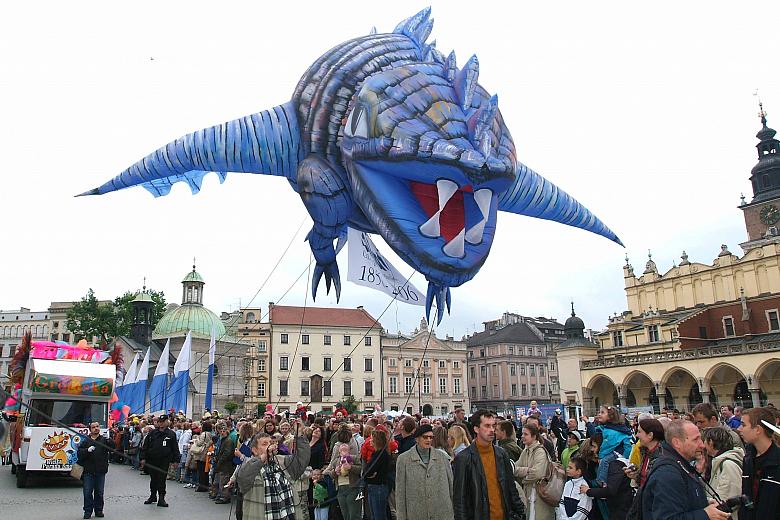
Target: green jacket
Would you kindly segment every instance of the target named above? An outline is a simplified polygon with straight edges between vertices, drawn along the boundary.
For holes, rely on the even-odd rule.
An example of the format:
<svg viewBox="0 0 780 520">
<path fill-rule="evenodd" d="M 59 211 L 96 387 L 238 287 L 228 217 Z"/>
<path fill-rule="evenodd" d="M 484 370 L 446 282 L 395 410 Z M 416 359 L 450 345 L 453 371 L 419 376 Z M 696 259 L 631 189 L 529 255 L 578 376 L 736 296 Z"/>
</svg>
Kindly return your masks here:
<svg viewBox="0 0 780 520">
<path fill-rule="evenodd" d="M 327 488 L 323 484 L 318 482 L 314 488 L 313 493 L 313 499 L 316 508 L 319 504 L 323 504 L 328 498 L 328 492 Z"/>
<path fill-rule="evenodd" d="M 579 450 L 580 446 L 579 445 L 572 448 L 567 446 L 563 451 L 561 457 L 561 461 L 564 471 L 567 467 L 571 457 Z"/>
<path fill-rule="evenodd" d="M 507 453 L 510 459 L 514 462 L 518 461 L 522 452 L 522 448 L 518 445 L 516 441 L 509 439 L 503 439 L 498 442 L 499 447 L 503 448 Z"/>
</svg>

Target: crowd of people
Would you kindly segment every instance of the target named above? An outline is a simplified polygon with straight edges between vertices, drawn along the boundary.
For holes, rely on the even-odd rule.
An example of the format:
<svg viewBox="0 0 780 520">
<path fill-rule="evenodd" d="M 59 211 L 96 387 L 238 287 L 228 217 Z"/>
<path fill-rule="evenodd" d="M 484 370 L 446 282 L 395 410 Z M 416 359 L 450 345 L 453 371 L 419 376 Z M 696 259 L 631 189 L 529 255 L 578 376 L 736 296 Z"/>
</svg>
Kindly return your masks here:
<svg viewBox="0 0 780 520">
<path fill-rule="evenodd" d="M 260 418 L 221 416 L 216 412 L 206 412 L 195 422 L 183 416 L 131 417 L 126 425 L 113 427 L 109 444 L 117 448 L 110 457 L 150 475 L 150 498 L 144 503 L 165 507 L 166 480 L 176 482 L 196 493 L 206 493 L 215 504 L 232 505 L 237 519 L 354 520 L 486 520 L 641 519 L 664 520 L 672 518 L 761 520 L 780 518 L 780 412 L 772 406 L 744 410 L 701 403 L 685 415 L 673 409 L 656 415 L 645 412 L 629 420 L 614 406 L 601 407 L 595 417 L 565 418 L 560 409 L 547 421 L 533 405 L 522 418 L 501 417 L 488 410 L 478 410 L 469 417 L 460 408 L 448 419 L 403 415 L 392 419 L 379 411 L 371 415 L 351 415 L 341 407 L 330 417 L 316 417 L 301 406 L 294 414 L 274 414 L 272 410 Z M 89 497 L 89 507 L 102 514 L 102 495 Z M 93 452 L 82 450 L 86 472 Z M 85 484 L 85 518 L 89 518 L 87 491 Z"/>
</svg>

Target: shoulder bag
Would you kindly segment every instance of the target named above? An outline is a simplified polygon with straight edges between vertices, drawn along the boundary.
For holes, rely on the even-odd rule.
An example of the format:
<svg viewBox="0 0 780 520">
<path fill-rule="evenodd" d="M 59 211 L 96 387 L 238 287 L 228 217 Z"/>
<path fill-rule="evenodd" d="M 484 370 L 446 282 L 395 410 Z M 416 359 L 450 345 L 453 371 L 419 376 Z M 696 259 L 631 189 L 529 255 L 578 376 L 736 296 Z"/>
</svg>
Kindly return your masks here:
<svg viewBox="0 0 780 520">
<path fill-rule="evenodd" d="M 537 495 L 542 501 L 551 506 L 556 506 L 560 503 L 566 479 L 565 472 L 560 464 L 553 461 L 545 449 L 542 445 L 541 447 L 548 461 L 548 465 L 544 477 L 536 482 L 535 486 Z"/>
</svg>

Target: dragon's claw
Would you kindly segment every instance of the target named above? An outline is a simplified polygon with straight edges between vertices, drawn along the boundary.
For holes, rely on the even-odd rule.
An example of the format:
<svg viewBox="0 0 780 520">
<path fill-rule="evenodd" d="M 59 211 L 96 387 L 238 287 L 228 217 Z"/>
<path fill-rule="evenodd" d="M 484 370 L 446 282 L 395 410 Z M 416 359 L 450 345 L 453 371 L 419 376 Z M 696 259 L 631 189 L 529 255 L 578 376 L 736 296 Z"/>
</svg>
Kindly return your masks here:
<svg viewBox="0 0 780 520">
<path fill-rule="evenodd" d="M 430 322 L 430 313 L 432 305 L 435 299 L 437 310 L 437 325 L 440 324 L 444 314 L 445 305 L 449 314 L 450 312 L 451 297 L 450 294 L 450 287 L 441 285 L 429 281 L 426 298 L 426 302 L 425 306 L 426 310 L 426 319 Z"/>
<path fill-rule="evenodd" d="M 312 296 L 315 301 L 316 298 L 318 286 L 324 274 L 326 288 L 326 294 L 330 294 L 331 284 L 335 287 L 337 302 L 340 300 L 341 285 L 338 265 L 335 261 L 329 264 L 323 265 L 318 263 L 316 264 L 312 278 Z"/>
</svg>

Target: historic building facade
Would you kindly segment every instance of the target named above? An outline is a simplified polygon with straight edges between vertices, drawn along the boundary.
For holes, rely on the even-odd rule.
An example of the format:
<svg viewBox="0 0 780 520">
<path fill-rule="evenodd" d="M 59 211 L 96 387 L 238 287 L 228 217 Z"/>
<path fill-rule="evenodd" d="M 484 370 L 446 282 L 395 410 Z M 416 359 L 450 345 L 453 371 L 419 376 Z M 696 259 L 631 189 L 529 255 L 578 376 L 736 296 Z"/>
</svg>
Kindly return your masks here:
<svg viewBox="0 0 780 520">
<path fill-rule="evenodd" d="M 336 404 L 351 396 L 355 398 L 359 410 L 372 409 L 381 403 L 380 348 L 382 326 L 362 306 L 355 309 L 283 306 L 269 303 L 270 344 L 270 370 L 273 376 L 270 380 L 269 401 L 278 412 L 295 411 L 297 401 L 307 404 L 311 412 L 332 413 Z"/>
<path fill-rule="evenodd" d="M 762 112 L 762 128 L 757 135 L 759 161 L 752 171 L 753 201 L 739 205 L 745 218 L 748 241 L 741 245 L 745 255 L 738 257 L 723 244 L 711 264 L 691 262 L 684 251 L 680 263 L 661 273 L 650 256 L 642 274 L 637 276 L 627 257 L 623 272 L 628 309 L 621 314 L 610 317 L 607 329 L 595 336 L 596 344 L 578 346 L 558 351 L 562 381 L 568 381 L 567 389 L 561 388 L 561 398 L 582 403 L 586 413 L 593 414 L 601 404 L 687 409 L 703 401 L 751 406 L 780 401 L 780 239 L 776 227 L 780 221 L 780 147 Z"/>
<path fill-rule="evenodd" d="M 508 414 L 513 413 L 514 406 L 527 406 L 532 399 L 540 403 L 557 402 L 559 395 L 558 389 L 559 375 L 554 348 L 564 340 L 563 325 L 552 319 L 540 318 L 530 318 L 506 312 L 500 319 L 484 322 L 485 330 L 473 335 L 466 340 L 468 354 L 467 363 L 468 388 L 472 409 L 487 408 Z"/>
<path fill-rule="evenodd" d="M 382 408 L 386 410 L 400 410 L 411 414 L 418 412 L 425 416 L 446 416 L 457 408 L 470 409 L 466 371 L 467 352 L 465 342 L 455 340 L 449 336 L 442 340 L 427 331 L 428 327 L 424 317 L 419 328 L 410 336 L 399 334 L 382 334 Z"/>
<path fill-rule="evenodd" d="M 246 307 L 230 313 L 222 312 L 222 320 L 225 325 L 228 336 L 234 337 L 236 341 L 247 345 L 246 356 L 244 360 L 245 381 L 244 400 L 244 411 L 249 414 L 257 413 L 261 416 L 268 401 L 270 367 L 269 362 L 270 324 L 264 321 L 261 307 Z"/>
</svg>

